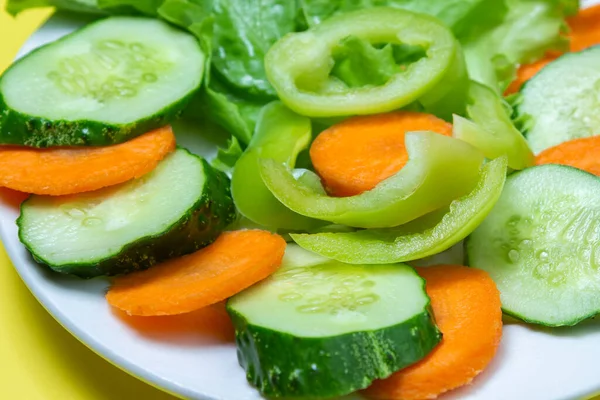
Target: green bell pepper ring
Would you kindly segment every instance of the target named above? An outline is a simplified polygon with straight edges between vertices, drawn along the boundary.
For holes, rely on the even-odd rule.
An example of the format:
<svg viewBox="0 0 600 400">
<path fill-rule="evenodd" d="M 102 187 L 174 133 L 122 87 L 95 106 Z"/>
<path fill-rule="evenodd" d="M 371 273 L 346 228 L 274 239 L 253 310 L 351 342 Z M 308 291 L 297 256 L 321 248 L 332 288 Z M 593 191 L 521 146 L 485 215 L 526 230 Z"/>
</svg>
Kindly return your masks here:
<svg viewBox="0 0 600 400">
<path fill-rule="evenodd" d="M 309 119 L 296 114 L 279 102 L 271 102 L 263 108 L 259 116 L 255 132 L 248 147 L 236 163 L 233 171 L 231 183 L 232 196 L 236 207 L 243 216 L 257 224 L 273 229 L 308 230 L 324 224 L 320 221 L 316 221 L 291 211 L 276 199 L 262 181 L 259 170 L 259 160 L 264 157 L 275 160 L 292 168 L 295 164 L 298 153 L 307 147 L 311 140 L 311 123 Z"/>
<path fill-rule="evenodd" d="M 489 160 L 505 155 L 508 157 L 508 166 L 516 171 L 535 165 L 535 158 L 526 140 L 513 123 L 499 95 L 485 85 L 472 81 L 469 85 L 469 103 L 467 107 L 467 113 L 471 121 L 455 115 L 453 133 L 455 137 L 465 141 L 480 149 Z"/>
<path fill-rule="evenodd" d="M 303 248 L 323 256 L 347 263 L 360 264 L 364 263 L 381 264 L 402 262 L 424 258 L 445 251 L 462 240 L 476 228 L 491 210 L 501 194 L 505 182 L 507 166 L 506 158 L 502 157 L 487 163 L 482 169 L 478 184 L 471 193 L 451 203 L 448 209 L 430 214 L 403 226 L 387 229 L 370 229 L 354 232 L 306 234 L 292 234 L 292 239 Z"/>
<path fill-rule="evenodd" d="M 481 152 L 465 142 L 431 132 L 408 132 L 405 137 L 405 143 L 409 157 L 407 164 L 396 174 L 380 183 L 373 189 L 355 196 L 345 197 L 331 197 L 294 178 L 291 172 L 281 162 L 265 159 L 259 161 L 261 175 L 265 184 L 277 199 L 286 206 L 299 214 L 309 217 L 355 227 L 368 228 L 392 227 L 406 223 L 430 212 L 448 205 L 455 199 L 464 195 L 473 189 L 479 178 L 479 170 L 484 158 Z"/>
<path fill-rule="evenodd" d="M 313 117 L 328 117 L 379 113 L 394 110 L 407 105 L 440 86 L 446 86 L 442 81 L 450 69 L 455 66 L 459 46 L 451 31 L 435 18 L 409 11 L 385 7 L 377 7 L 343 14 L 332 18 L 306 31 L 288 34 L 273 45 L 265 57 L 265 65 L 267 76 L 282 101 L 293 110 L 301 114 Z M 405 70 L 394 75 L 383 85 L 350 88 L 340 80 L 329 76 L 334 64 L 332 50 L 339 42 L 350 36 L 355 36 L 373 44 L 390 43 L 420 46 L 426 49 L 426 56 L 407 66 Z M 446 93 L 448 88 L 439 89 Z"/>
</svg>

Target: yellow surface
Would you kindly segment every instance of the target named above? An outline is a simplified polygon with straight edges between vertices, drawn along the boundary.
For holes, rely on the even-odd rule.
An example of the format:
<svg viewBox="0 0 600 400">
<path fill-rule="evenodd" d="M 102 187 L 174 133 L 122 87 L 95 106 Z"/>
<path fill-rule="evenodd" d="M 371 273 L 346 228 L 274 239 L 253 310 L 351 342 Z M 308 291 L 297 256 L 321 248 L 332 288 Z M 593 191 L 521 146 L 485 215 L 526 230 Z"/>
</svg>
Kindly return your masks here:
<svg viewBox="0 0 600 400">
<path fill-rule="evenodd" d="M 0 245 L 0 399 L 13 400 L 124 400 L 128 399 L 159 400 L 173 400 L 174 398 L 141 382 L 108 363 L 88 349 L 59 325 L 38 303 L 21 281 Z M 25 12 L 15 20 L 4 13 L 4 0 L 0 1 L 0 72 L 7 67 L 24 41 L 49 14 L 48 10 Z"/>
</svg>

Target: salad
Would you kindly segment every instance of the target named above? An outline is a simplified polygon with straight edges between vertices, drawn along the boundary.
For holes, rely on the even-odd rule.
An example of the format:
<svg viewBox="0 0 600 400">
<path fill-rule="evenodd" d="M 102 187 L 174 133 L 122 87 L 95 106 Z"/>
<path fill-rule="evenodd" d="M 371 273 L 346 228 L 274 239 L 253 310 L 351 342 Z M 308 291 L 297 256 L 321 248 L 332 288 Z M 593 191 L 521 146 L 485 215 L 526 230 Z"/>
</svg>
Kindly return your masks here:
<svg viewBox="0 0 600 400">
<path fill-rule="evenodd" d="M 574 325 L 600 313 L 600 161 L 600 121 L 595 112 L 600 93 L 600 6 L 581 10 L 575 0 L 428 0 L 328 1 L 314 0 L 249 2 L 238 0 L 9 0 L 7 9 L 14 14 L 31 7 L 46 6 L 98 16 L 90 24 L 19 59 L 0 78 L 0 187 L 28 194 L 17 220 L 19 239 L 37 263 L 56 272 L 85 278 L 111 277 L 106 299 L 113 308 L 135 317 L 157 317 L 189 313 L 224 303 L 234 330 L 239 362 L 251 384 L 267 398 L 334 398 L 357 392 L 374 399 L 429 399 L 470 383 L 491 362 L 501 341 L 503 314 L 551 329 Z M 172 126 L 179 119 L 201 127 L 202 138 L 219 146 L 214 157 L 204 158 L 179 145 Z"/>
</svg>

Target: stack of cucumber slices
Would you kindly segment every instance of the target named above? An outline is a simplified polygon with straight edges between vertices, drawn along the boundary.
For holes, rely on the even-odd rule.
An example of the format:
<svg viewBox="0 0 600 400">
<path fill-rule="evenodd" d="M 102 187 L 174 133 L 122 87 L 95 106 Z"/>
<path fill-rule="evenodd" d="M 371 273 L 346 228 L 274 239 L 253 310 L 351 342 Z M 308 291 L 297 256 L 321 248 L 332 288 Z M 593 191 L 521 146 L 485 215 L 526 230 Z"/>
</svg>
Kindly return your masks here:
<svg viewBox="0 0 600 400">
<path fill-rule="evenodd" d="M 169 124 L 177 118 L 200 87 L 206 57 L 194 37 L 159 20 L 140 17 L 113 17 L 92 24 L 51 44 L 41 47 L 14 64 L 0 79 L 0 143 L 46 149 L 34 153 L 51 157 L 52 151 L 72 151 L 72 157 L 86 157 L 111 146 L 125 145 L 141 135 Z M 72 193 L 62 196 L 31 195 L 22 205 L 18 222 L 20 239 L 37 261 L 57 271 L 88 278 L 105 275 L 115 275 L 148 268 L 164 260 L 193 252 L 211 243 L 235 216 L 227 175 L 211 167 L 206 161 L 180 147 L 163 158 L 151 172 L 119 184 L 80 194 L 75 185 Z M 108 165 L 105 174 L 113 173 Z"/>
<path fill-rule="evenodd" d="M 144 16 L 129 16 L 138 6 L 114 7 L 86 6 L 86 11 L 119 14 L 103 18 L 16 61 L 0 78 L 0 186 L 31 194 L 21 205 L 17 225 L 20 240 L 37 263 L 56 272 L 88 279 L 111 276 L 107 303 L 133 316 L 160 316 L 180 314 L 223 303 L 234 326 L 239 361 L 252 385 L 268 398 L 331 398 L 362 390 L 373 398 L 410 399 L 432 398 L 469 382 L 493 359 L 502 334 L 502 312 L 529 323 L 555 327 L 573 325 L 600 313 L 600 156 L 600 139 L 589 146 L 584 141 L 600 134 L 596 105 L 600 103 L 600 46 L 566 54 L 549 63 L 507 101 L 499 94 L 501 83 L 473 73 L 472 54 L 484 53 L 476 67 L 487 68 L 501 58 L 463 38 L 456 22 L 399 8 L 343 6 L 320 19 L 310 15 L 319 11 L 308 1 L 300 24 L 294 8 L 288 31 L 270 35 L 258 61 L 252 53 L 240 63 L 243 36 L 227 37 L 225 11 L 183 1 L 171 1 Z M 229 145 L 211 162 L 178 145 L 170 125 L 191 115 L 195 123 L 217 128 Z M 429 256 L 444 264 L 418 269 Z M 461 256 L 450 261 L 444 252 L 458 249 Z M 495 28 L 485 37 L 491 41 L 504 30 Z M 582 150 L 583 163 L 569 147 Z"/>
</svg>

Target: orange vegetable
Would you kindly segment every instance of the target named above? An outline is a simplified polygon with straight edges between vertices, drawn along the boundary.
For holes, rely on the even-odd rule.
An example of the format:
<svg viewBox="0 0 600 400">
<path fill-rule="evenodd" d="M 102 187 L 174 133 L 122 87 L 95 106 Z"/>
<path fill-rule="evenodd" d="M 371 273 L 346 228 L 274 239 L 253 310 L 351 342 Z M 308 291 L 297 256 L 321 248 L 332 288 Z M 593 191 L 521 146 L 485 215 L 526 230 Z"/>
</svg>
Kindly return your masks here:
<svg viewBox="0 0 600 400">
<path fill-rule="evenodd" d="M 583 9 L 576 15 L 567 20 L 570 30 L 569 36 L 570 40 L 570 51 L 580 51 L 594 45 L 600 44 L 600 5 L 597 5 Z M 536 74 L 546 65 L 560 56 L 560 53 L 553 52 L 548 54 L 542 59 L 531 64 L 522 65 L 517 72 L 517 76 L 506 91 L 505 96 L 519 91 L 522 85 Z"/>
<path fill-rule="evenodd" d="M 600 176 L 600 136 L 592 136 L 568 141 L 547 149 L 536 156 L 536 165 L 551 164 L 558 164 L 571 166 L 588 172 Z"/>
<path fill-rule="evenodd" d="M 272 274 L 280 266 L 286 247 L 286 241 L 279 236 L 266 231 L 256 230 L 243 230 L 222 233 L 214 243 L 190 255 L 170 260 L 147 270 L 116 278 L 106 296 L 109 304 L 131 315 L 147 316 L 172 315 L 194 311 L 229 298 Z"/>
<path fill-rule="evenodd" d="M 373 189 L 377 184 L 398 172 L 408 162 L 408 155 L 405 147 L 404 138 L 406 132 L 427 130 L 448 136 L 452 135 L 452 125 L 432 115 L 422 113 L 401 111 L 384 114 L 354 117 L 333 126 L 322 132 L 314 141 L 310 149 L 310 156 L 315 169 L 329 193 L 336 196 L 352 196 Z"/>
<path fill-rule="evenodd" d="M 431 304 L 438 326 L 443 334 L 443 341 L 422 361 L 398 372 L 384 380 L 377 381 L 365 391 L 368 396 L 379 399 L 412 400 L 432 399 L 445 392 L 467 384 L 487 366 L 495 355 L 502 333 L 502 316 L 499 292 L 487 272 L 462 266 L 444 265 L 442 266 L 418 268 L 415 270 L 426 280 L 426 290 L 431 299 Z"/>
<path fill-rule="evenodd" d="M 570 37 L 571 37 L 570 50 L 573 51 L 579 51 L 589 47 L 600 43 L 600 5 L 597 5 L 583 9 L 576 15 L 567 20 L 569 26 L 571 30 Z"/>
<path fill-rule="evenodd" d="M 121 144 L 104 147 L 89 147 L 38 149 L 12 146 L 0 146 L 0 187 L 5 187 L 23 192 L 45 195 L 66 195 L 96 190 L 108 186 L 119 184 L 152 171 L 165 156 L 176 148 L 175 136 L 169 126 L 148 133 Z"/>
<path fill-rule="evenodd" d="M 193 341 L 202 344 L 212 343 L 217 344 L 234 342 L 235 336 L 235 330 L 225 307 L 225 301 L 189 313 L 165 316 L 131 316 L 118 309 L 113 308 L 114 315 L 129 326 L 138 331 L 139 334 L 151 339 L 172 341 L 180 337 L 189 342 Z"/>
</svg>

